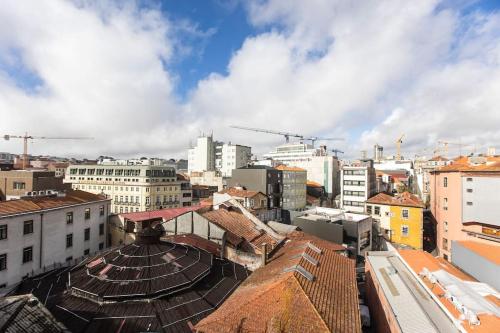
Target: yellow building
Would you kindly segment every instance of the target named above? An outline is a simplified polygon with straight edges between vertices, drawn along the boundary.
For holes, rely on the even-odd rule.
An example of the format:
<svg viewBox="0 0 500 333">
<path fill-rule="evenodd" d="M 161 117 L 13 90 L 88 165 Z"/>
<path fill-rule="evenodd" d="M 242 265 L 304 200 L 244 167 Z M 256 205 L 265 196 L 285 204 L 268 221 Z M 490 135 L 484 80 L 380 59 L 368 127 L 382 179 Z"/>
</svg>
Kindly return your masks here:
<svg viewBox="0 0 500 333">
<path fill-rule="evenodd" d="M 422 249 L 423 243 L 423 213 L 424 205 L 420 199 L 407 192 L 405 192 L 394 197 L 384 193 L 380 193 L 372 197 L 366 201 L 366 212 L 372 216 L 384 237 L 393 243 L 407 245 L 417 249 Z"/>
</svg>

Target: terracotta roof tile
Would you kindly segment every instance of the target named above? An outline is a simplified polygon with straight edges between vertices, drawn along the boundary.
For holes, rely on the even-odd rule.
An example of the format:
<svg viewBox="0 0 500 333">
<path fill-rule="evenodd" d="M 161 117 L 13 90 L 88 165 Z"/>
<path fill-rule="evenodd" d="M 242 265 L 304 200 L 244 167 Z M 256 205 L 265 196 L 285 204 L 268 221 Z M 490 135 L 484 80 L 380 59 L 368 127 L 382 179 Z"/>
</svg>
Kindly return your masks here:
<svg viewBox="0 0 500 333">
<path fill-rule="evenodd" d="M 161 218 L 165 220 L 169 220 L 184 214 L 188 212 L 195 211 L 203 207 L 199 205 L 189 206 L 177 208 L 163 209 L 159 210 L 136 212 L 120 214 L 119 215 L 129 220 L 136 222 L 141 222 L 146 220 L 157 219 Z"/>
<path fill-rule="evenodd" d="M 396 196 L 392 196 L 382 192 L 377 194 L 366 201 L 367 203 L 378 204 L 390 205 L 410 207 L 424 208 L 424 205 L 420 199 L 414 195 L 408 192 L 405 192 Z"/>
<path fill-rule="evenodd" d="M 275 168 L 275 169 L 283 171 L 295 171 L 306 172 L 306 170 L 302 168 L 289 166 L 284 165 L 280 165 L 276 167 Z"/>
<path fill-rule="evenodd" d="M 78 190 L 70 190 L 66 192 L 64 196 L 52 196 L 34 197 L 0 202 L 0 216 L 21 213 L 25 213 L 47 209 L 68 206 L 90 202 L 105 200 L 107 199 L 103 196 L 94 194 Z"/>
<path fill-rule="evenodd" d="M 237 197 L 251 198 L 255 196 L 259 193 L 261 193 L 262 192 L 248 190 L 234 187 L 231 187 L 218 192 L 219 193 L 224 194 L 228 194 L 232 196 Z"/>
<path fill-rule="evenodd" d="M 307 186 L 312 187 L 322 187 L 322 185 L 321 184 L 317 182 L 311 181 L 308 180 L 306 184 Z"/>
<path fill-rule="evenodd" d="M 322 250 L 321 255 L 308 247 L 307 234 L 295 236 L 301 240 L 291 239 L 274 254 L 267 265 L 256 270 L 233 294 L 219 309 L 198 323 L 195 328 L 200 332 L 275 332 L 361 332 L 361 328 L 354 261 L 337 253 L 334 244 L 323 240 L 322 246 L 312 242 Z M 298 272 L 284 270 L 298 264 L 313 275 L 315 279 L 311 281 Z M 304 253 L 319 262 L 316 266 L 303 257 Z"/>
<path fill-rule="evenodd" d="M 216 243 L 206 239 L 198 235 L 194 234 L 181 234 L 179 235 L 172 235 L 164 237 L 163 238 L 171 242 L 190 245 L 199 248 L 203 249 L 208 252 L 214 255 L 219 256 L 221 255 L 220 246 Z"/>
</svg>

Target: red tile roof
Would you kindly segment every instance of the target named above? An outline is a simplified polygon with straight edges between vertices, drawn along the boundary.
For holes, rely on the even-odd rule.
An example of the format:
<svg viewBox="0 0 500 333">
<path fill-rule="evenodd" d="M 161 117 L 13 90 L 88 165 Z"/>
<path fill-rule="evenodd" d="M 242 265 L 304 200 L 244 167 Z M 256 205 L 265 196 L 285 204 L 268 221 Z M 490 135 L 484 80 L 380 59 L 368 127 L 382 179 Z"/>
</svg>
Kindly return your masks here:
<svg viewBox="0 0 500 333">
<path fill-rule="evenodd" d="M 429 161 L 448 161 L 450 160 L 444 157 L 439 155 L 440 156 L 436 156 L 430 159 Z"/>
<path fill-rule="evenodd" d="M 105 196 L 98 195 L 83 191 L 77 190 L 68 190 L 64 196 L 52 196 L 34 197 L 0 202 L 0 216 L 7 215 L 32 212 L 47 209 L 56 208 L 78 204 L 106 200 Z"/>
<path fill-rule="evenodd" d="M 194 234 L 184 234 L 180 235 L 173 235 L 162 237 L 167 240 L 175 243 L 191 245 L 204 250 L 217 256 L 220 256 L 221 254 L 220 246 L 216 243 L 206 239 L 198 235 Z"/>
<path fill-rule="evenodd" d="M 263 194 L 262 192 L 248 190 L 240 188 L 233 187 L 229 187 L 231 188 L 228 188 L 218 192 L 218 193 L 223 194 L 229 194 L 230 196 L 246 198 L 251 198 L 255 196 L 260 193 Z"/>
<path fill-rule="evenodd" d="M 500 246 L 496 245 L 491 245 L 483 243 L 472 241 L 459 241 L 460 244 L 466 248 L 472 251 L 486 259 L 496 264 L 496 265 L 500 265 Z"/>
<path fill-rule="evenodd" d="M 392 196 L 382 192 L 377 194 L 366 201 L 367 203 L 388 205 L 399 206 L 412 207 L 423 208 L 425 207 L 422 201 L 417 197 L 409 192 L 405 192 L 396 196 Z"/>
<path fill-rule="evenodd" d="M 239 211 L 233 210 L 227 210 L 222 208 L 220 209 L 211 211 L 201 214 L 207 219 L 224 229 L 238 238 L 241 238 L 251 245 L 256 253 L 261 253 L 261 248 L 264 242 L 268 245 L 268 251 L 270 251 L 277 245 L 279 240 L 275 238 L 263 230 L 258 229 L 257 225 Z"/>
<path fill-rule="evenodd" d="M 310 241 L 303 234 L 301 240 L 290 240 L 273 255 L 267 265 L 256 270 L 229 298 L 219 309 L 198 323 L 194 328 L 199 332 L 213 333 L 218 332 L 355 332 L 361 332 L 361 328 L 354 261 L 336 253 L 337 246 L 324 240 L 320 246 L 314 240 L 312 244 L 319 247 L 323 253 L 319 254 L 307 246 Z M 311 281 L 296 271 L 284 271 L 298 264 L 315 277 Z M 306 259 L 303 254 L 317 260 L 317 266 Z"/>
<path fill-rule="evenodd" d="M 442 167 L 433 172 L 500 172 L 500 158 L 498 157 L 488 156 L 490 157 L 485 157 L 485 164 L 471 164 L 468 157 L 460 157 L 455 159 L 452 164 Z"/>
<path fill-rule="evenodd" d="M 275 169 L 283 171 L 293 171 L 306 172 L 306 170 L 302 168 L 289 166 L 284 165 L 280 165 L 276 167 L 275 168 Z"/>
<path fill-rule="evenodd" d="M 322 185 L 316 182 L 312 181 L 310 181 L 308 180 L 306 184 L 307 186 L 312 187 L 322 187 Z"/>
<path fill-rule="evenodd" d="M 119 214 L 121 216 L 126 219 L 136 222 L 140 222 L 142 221 L 161 218 L 167 221 L 188 212 L 195 211 L 201 208 L 200 204 L 195 206 L 189 206 L 177 208 L 164 209 L 158 210 L 138 212 Z"/>
</svg>

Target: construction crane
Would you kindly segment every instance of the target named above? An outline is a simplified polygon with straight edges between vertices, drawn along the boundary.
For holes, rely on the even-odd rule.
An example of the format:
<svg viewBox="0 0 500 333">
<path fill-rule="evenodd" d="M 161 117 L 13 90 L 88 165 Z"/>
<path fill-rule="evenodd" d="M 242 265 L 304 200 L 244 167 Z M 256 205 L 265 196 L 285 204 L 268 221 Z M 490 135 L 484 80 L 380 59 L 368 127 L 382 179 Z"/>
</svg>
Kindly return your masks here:
<svg viewBox="0 0 500 333">
<path fill-rule="evenodd" d="M 36 136 L 32 136 L 27 134 L 29 133 L 25 133 L 25 134 L 21 136 L 17 135 L 3 135 L 3 138 L 8 141 L 11 139 L 23 139 L 23 159 L 22 165 L 23 169 L 26 169 L 27 165 L 28 157 L 28 139 L 34 139 L 39 140 L 37 139 L 48 140 L 90 140 L 94 138 L 88 137 L 54 137 Z"/>
<path fill-rule="evenodd" d="M 438 141 L 438 148 L 439 146 L 439 145 L 443 145 L 444 154 L 447 159 L 448 157 L 448 146 L 451 145 L 458 146 L 459 150 L 459 154 L 461 157 L 462 153 L 462 147 L 470 146 L 467 144 L 459 143 L 444 141 Z M 439 150 L 439 149 L 440 148 L 436 149 Z"/>
<path fill-rule="evenodd" d="M 397 160 L 401 160 L 401 145 L 403 141 L 402 141 L 405 135 L 404 133 L 400 135 L 400 136 L 396 141 L 396 146 L 397 150 L 396 157 Z"/>
<path fill-rule="evenodd" d="M 343 154 L 344 154 L 344 152 L 338 149 L 332 149 L 331 151 L 334 153 L 336 158 L 338 157 L 338 153 Z"/>
<path fill-rule="evenodd" d="M 269 130 L 265 129 L 255 128 L 239 126 L 229 126 L 232 128 L 245 130 L 264 133 L 271 134 L 281 135 L 285 137 L 285 139 L 286 143 L 290 143 L 289 142 L 290 137 L 294 137 L 299 138 L 302 142 L 302 140 L 311 141 L 313 147 L 315 146 L 314 145 L 317 140 L 333 141 L 341 141 L 345 139 L 341 138 L 328 138 L 312 137 L 308 137 L 304 135 L 294 133 L 278 131 Z"/>
</svg>

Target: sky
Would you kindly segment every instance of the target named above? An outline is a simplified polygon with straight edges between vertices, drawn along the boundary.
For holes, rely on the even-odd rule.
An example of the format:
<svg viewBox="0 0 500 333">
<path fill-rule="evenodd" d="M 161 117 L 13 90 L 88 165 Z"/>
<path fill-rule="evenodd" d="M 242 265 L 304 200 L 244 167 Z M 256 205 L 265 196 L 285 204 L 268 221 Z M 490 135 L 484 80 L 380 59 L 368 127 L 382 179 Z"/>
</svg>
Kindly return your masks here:
<svg viewBox="0 0 500 333">
<path fill-rule="evenodd" d="M 308 136 L 341 137 L 346 140 L 321 142 L 345 152 L 345 158 L 357 158 L 365 149 L 371 154 L 374 143 L 384 146 L 387 155 L 395 152 L 395 141 L 403 134 L 402 152 L 405 156 L 432 155 L 440 140 L 464 144 L 461 152 L 485 152 L 490 145 L 500 151 L 500 1 L 448 0 L 373 0 L 357 1 L 335 0 L 188 0 L 138 1 L 48 0 L 26 1 L 6 0 L 0 8 L 0 134 L 66 137 L 86 136 L 95 139 L 78 141 L 54 140 L 32 140 L 29 153 L 92 158 L 102 155 L 124 158 L 146 156 L 186 158 L 188 148 L 200 134 L 212 133 L 217 140 L 252 146 L 254 154 L 260 156 L 285 141 L 281 136 L 242 131 L 229 127 L 235 125 L 298 133 Z M 22 141 L 0 141 L 0 151 L 21 153 Z M 450 154 L 458 154 L 458 145 L 450 145 Z"/>
</svg>

